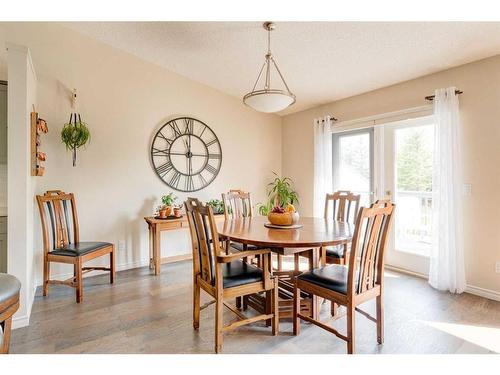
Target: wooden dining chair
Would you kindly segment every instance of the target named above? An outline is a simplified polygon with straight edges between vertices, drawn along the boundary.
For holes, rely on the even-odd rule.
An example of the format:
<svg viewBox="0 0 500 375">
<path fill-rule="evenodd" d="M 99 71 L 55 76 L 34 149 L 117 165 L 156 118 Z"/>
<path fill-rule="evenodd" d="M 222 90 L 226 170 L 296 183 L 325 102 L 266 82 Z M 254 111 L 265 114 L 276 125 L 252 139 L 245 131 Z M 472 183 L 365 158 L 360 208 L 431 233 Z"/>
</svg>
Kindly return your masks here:
<svg viewBox="0 0 500 375">
<path fill-rule="evenodd" d="M 294 335 L 298 335 L 300 331 L 300 319 L 305 320 L 318 326 L 334 334 L 347 342 L 347 350 L 349 354 L 354 353 L 355 341 L 355 311 L 360 313 L 377 324 L 377 340 L 379 344 L 383 344 L 384 322 L 383 306 L 384 284 L 384 258 L 387 241 L 393 218 L 394 206 L 391 202 L 385 200 L 376 202 L 369 208 L 362 207 L 357 217 L 348 267 L 344 265 L 333 264 L 302 273 L 296 277 L 294 291 L 294 306 L 293 331 Z M 300 313 L 300 292 L 306 292 L 326 299 L 347 307 L 347 335 L 343 335 L 338 331 L 324 323 Z M 359 308 L 359 305 L 376 297 L 376 314 L 375 318 Z"/>
<path fill-rule="evenodd" d="M 12 317 L 17 311 L 20 305 L 19 303 L 21 284 L 16 277 L 4 273 L 0 273 L 0 354 L 8 354 L 9 352 L 10 339 L 12 326 Z"/>
<path fill-rule="evenodd" d="M 97 270 L 110 272 L 110 284 L 114 282 L 115 271 L 114 250 L 114 244 L 106 242 L 80 242 L 79 237 L 79 227 L 74 193 L 65 193 L 59 190 L 46 191 L 44 196 L 36 195 L 40 214 L 44 249 L 43 262 L 43 296 L 47 296 L 49 284 L 61 284 L 76 288 L 76 303 L 83 302 L 83 274 L 88 272 Z M 52 262 L 72 264 L 74 269 L 74 276 L 64 281 L 56 280 L 50 280 L 50 266 Z M 83 267 L 84 262 L 109 254 L 110 260 L 110 267 Z"/>
<path fill-rule="evenodd" d="M 355 222 L 359 209 L 360 195 L 356 195 L 349 191 L 344 191 L 340 190 L 331 194 L 326 194 L 324 210 L 324 219 L 332 218 L 335 220 L 344 222 L 353 223 Z M 327 264 L 348 264 L 349 260 L 349 245 L 347 244 L 331 247 L 327 247 L 324 249 L 326 252 L 326 260 Z M 331 212 L 330 211 L 330 206 L 332 207 Z"/>
<path fill-rule="evenodd" d="M 272 334 L 277 336 L 279 328 L 278 289 L 278 279 L 271 276 L 270 250 L 266 249 L 242 251 L 234 254 L 225 254 L 222 250 L 213 213 L 211 207 L 203 204 L 195 198 L 188 198 L 185 203 L 191 236 L 193 256 L 193 327 L 198 331 L 200 323 L 200 311 L 215 301 L 215 353 L 222 351 L 223 333 L 241 326 L 262 320 L 271 320 Z M 271 308 L 269 313 L 259 315 L 248 318 L 237 309 L 223 300 L 261 292 L 265 293 Z M 241 319 L 223 327 L 223 309 L 224 305 Z M 263 259 L 263 265 L 261 269 L 243 261 L 243 257 L 261 255 Z M 215 299 L 208 304 L 200 306 L 200 293 L 202 289 Z"/>
</svg>

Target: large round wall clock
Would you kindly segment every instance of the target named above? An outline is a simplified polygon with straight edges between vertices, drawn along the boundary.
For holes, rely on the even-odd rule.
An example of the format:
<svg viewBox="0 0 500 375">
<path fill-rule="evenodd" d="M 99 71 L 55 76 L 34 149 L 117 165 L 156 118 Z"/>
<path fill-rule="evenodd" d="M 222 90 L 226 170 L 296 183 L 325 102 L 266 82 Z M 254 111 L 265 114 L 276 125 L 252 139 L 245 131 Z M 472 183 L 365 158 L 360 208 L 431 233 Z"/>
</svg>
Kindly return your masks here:
<svg viewBox="0 0 500 375">
<path fill-rule="evenodd" d="M 201 121 L 190 117 L 180 117 L 169 121 L 162 126 L 155 135 L 151 145 L 151 161 L 156 173 L 167 185 L 176 190 L 186 192 L 191 192 L 199 190 L 209 185 L 216 177 L 220 170 L 222 162 L 222 150 L 218 138 L 210 127 Z"/>
</svg>

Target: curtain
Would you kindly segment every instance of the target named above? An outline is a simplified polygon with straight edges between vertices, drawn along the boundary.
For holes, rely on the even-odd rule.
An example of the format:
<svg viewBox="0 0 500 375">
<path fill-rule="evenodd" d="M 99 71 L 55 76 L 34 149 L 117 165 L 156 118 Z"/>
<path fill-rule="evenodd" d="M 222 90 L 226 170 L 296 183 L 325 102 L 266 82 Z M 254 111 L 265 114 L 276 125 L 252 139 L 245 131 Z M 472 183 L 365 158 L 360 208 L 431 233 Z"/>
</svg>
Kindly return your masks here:
<svg viewBox="0 0 500 375">
<path fill-rule="evenodd" d="M 313 124 L 314 128 L 314 190 L 313 213 L 315 217 L 323 217 L 324 205 L 326 194 L 332 190 L 332 131 L 332 121 L 329 115 L 321 119 L 315 119 Z"/>
<path fill-rule="evenodd" d="M 435 91 L 434 105 L 435 131 L 432 191 L 433 203 L 433 241 L 430 259 L 429 284 L 439 290 L 447 290 L 453 293 L 462 293 L 466 288 L 463 241 L 462 204 L 462 189 L 460 137 L 459 106 L 458 97 L 455 93 L 455 87 L 440 89 Z"/>
</svg>

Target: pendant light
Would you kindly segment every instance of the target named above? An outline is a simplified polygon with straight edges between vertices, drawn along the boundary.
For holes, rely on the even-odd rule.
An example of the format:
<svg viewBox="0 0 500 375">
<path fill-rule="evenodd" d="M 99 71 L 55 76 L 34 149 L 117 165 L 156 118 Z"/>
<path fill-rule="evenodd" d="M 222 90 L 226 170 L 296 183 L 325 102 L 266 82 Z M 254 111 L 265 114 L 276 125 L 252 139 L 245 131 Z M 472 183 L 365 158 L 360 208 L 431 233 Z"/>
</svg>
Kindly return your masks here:
<svg viewBox="0 0 500 375">
<path fill-rule="evenodd" d="M 252 91 L 247 94 L 243 97 L 243 103 L 260 112 L 271 113 L 283 110 L 296 102 L 296 97 L 290 90 L 274 59 L 270 49 L 270 37 L 271 31 L 275 29 L 276 25 L 271 22 L 265 22 L 263 25 L 264 29 L 268 31 L 268 50 L 265 56 L 265 61 L 260 71 Z M 271 87 L 271 72 L 274 66 L 286 90 Z M 265 71 L 263 86 L 263 89 L 258 89 L 258 85 L 263 75 L 263 71 Z"/>
</svg>

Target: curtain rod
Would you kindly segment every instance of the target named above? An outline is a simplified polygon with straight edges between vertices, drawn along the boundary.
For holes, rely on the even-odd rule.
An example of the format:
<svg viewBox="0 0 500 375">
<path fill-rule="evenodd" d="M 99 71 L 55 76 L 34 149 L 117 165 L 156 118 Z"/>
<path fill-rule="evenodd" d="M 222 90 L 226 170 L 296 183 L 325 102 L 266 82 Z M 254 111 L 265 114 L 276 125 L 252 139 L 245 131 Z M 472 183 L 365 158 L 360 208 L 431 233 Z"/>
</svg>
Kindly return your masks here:
<svg viewBox="0 0 500 375">
<path fill-rule="evenodd" d="M 337 121 L 339 120 L 332 115 L 330 117 L 332 121 L 336 122 Z M 323 122 L 324 122 L 324 118 L 323 120 L 320 121 Z"/>
<path fill-rule="evenodd" d="M 425 100 L 432 101 L 434 100 L 435 96 L 436 95 L 431 95 L 429 96 L 425 96 Z M 463 93 L 463 91 L 457 89 L 456 91 L 455 89 L 455 94 L 458 95 Z"/>
</svg>

